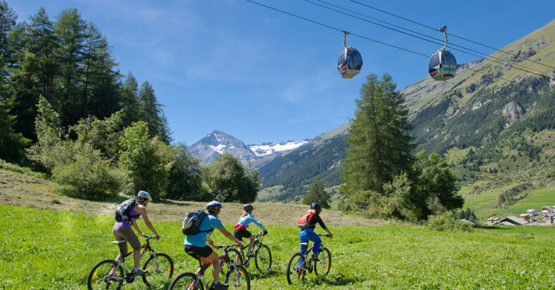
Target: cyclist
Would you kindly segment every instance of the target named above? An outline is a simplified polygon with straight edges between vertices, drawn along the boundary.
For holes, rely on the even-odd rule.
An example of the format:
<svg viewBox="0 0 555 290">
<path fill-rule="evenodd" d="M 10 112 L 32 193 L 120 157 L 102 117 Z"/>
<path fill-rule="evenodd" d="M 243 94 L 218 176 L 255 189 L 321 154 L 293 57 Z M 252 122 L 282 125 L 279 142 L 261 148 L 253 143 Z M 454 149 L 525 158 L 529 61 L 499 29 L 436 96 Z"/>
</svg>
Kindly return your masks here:
<svg viewBox="0 0 555 290">
<path fill-rule="evenodd" d="M 268 233 L 263 224 L 258 221 L 252 214 L 253 209 L 254 209 L 252 204 L 245 204 L 243 207 L 243 211 L 241 216 L 237 223 L 234 227 L 234 235 L 237 239 L 242 240 L 242 238 L 250 238 L 249 247 L 247 253 L 247 257 L 252 257 L 256 255 L 252 253 L 252 251 L 255 241 L 255 237 L 248 231 L 248 227 L 251 222 L 255 223 L 258 226 L 263 230 L 263 235 L 266 235 Z"/>
<path fill-rule="evenodd" d="M 139 228 L 136 220 L 142 216 L 146 225 L 155 235 L 158 240 L 160 237 L 148 218 L 146 208 L 148 204 L 152 199 L 151 195 L 147 192 L 142 190 L 138 192 L 135 201 L 130 203 L 132 207 L 129 212 L 129 219 L 126 219 L 116 222 L 113 227 L 113 233 L 117 241 L 118 240 L 126 240 L 132 247 L 135 252 L 133 253 L 134 261 L 133 268 L 131 272 L 134 275 L 144 275 L 147 271 L 139 268 L 138 265 L 140 261 L 140 252 L 141 244 L 136 234 L 131 228 L 132 225 L 136 232 L 143 236 L 145 235 Z M 127 243 L 119 244 L 121 254 L 122 253 L 127 254 Z M 122 205 L 129 202 L 133 200 L 129 200 L 122 203 Z M 116 260 L 121 256 L 119 254 Z"/>
<path fill-rule="evenodd" d="M 328 234 L 330 238 L 333 237 L 332 232 L 328 229 L 319 215 L 321 211 L 321 207 L 318 202 L 313 202 L 310 207 L 310 208 L 305 216 L 307 223 L 305 227 L 301 228 L 300 235 L 300 243 L 307 243 L 310 241 L 314 241 L 313 252 L 313 259 L 318 261 L 318 255 L 320 250 L 321 242 L 320 238 L 314 231 L 317 222 Z M 307 244 L 301 246 L 301 254 L 305 255 L 307 250 Z"/>
<path fill-rule="evenodd" d="M 196 259 L 200 258 L 203 265 L 211 263 L 213 268 L 213 276 L 214 280 L 211 286 L 215 289 L 227 289 L 228 285 L 219 282 L 219 277 L 220 267 L 217 253 L 208 246 L 207 245 L 207 240 L 213 246 L 215 246 L 213 242 L 209 239 L 209 236 L 215 228 L 217 229 L 229 239 L 235 242 L 239 247 L 243 247 L 243 243 L 224 228 L 220 220 L 218 219 L 222 206 L 218 201 L 212 201 L 208 203 L 206 208 L 208 213 L 202 220 L 199 229 L 202 231 L 192 236 L 186 236 L 184 242 L 184 248 L 185 252 Z"/>
</svg>

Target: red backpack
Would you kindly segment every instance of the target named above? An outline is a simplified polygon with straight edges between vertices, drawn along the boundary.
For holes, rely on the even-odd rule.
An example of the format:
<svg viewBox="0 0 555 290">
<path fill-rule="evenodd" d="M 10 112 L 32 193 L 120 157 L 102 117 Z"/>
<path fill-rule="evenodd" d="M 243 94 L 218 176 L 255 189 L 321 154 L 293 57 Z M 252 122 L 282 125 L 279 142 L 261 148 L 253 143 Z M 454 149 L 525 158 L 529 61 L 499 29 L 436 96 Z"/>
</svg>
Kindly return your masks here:
<svg viewBox="0 0 555 290">
<path fill-rule="evenodd" d="M 304 230 L 310 226 L 310 222 L 314 216 L 314 212 L 313 211 L 309 211 L 298 221 L 297 226 L 298 227 Z"/>
</svg>

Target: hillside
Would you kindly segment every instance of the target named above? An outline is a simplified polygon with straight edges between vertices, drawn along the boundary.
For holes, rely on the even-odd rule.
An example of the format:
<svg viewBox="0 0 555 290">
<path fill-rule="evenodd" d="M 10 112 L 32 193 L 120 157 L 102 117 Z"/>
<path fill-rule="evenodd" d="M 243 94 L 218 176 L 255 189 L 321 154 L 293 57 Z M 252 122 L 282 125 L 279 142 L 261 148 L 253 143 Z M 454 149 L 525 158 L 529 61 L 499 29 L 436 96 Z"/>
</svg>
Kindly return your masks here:
<svg viewBox="0 0 555 290">
<path fill-rule="evenodd" d="M 401 90 L 405 97 L 413 129 L 411 133 L 418 145 L 415 151 L 425 150 L 442 154 L 453 167 L 463 188 L 462 194 L 468 197 L 506 187 L 517 187 L 522 184 L 533 184 L 519 195 L 529 197 L 534 190 L 552 186 L 555 169 L 555 145 L 553 141 L 555 130 L 555 45 L 555 19 L 543 27 L 486 58 L 458 66 L 456 78 L 443 82 L 434 81 L 430 78 L 423 79 Z M 330 137 L 317 145 L 308 144 L 295 151 L 277 158 L 259 169 L 263 180 L 263 190 L 259 196 L 260 200 L 298 200 L 306 191 L 306 187 L 315 176 L 324 179 L 326 186 L 331 187 L 340 184 L 341 160 L 345 155 L 346 141 L 332 132 L 322 135 Z M 347 134 L 348 124 L 344 124 L 342 134 Z M 505 207 L 511 205 L 491 205 L 495 207 Z M 523 67 L 535 74 L 522 71 Z M 555 196 L 550 203 L 555 204 Z"/>
</svg>

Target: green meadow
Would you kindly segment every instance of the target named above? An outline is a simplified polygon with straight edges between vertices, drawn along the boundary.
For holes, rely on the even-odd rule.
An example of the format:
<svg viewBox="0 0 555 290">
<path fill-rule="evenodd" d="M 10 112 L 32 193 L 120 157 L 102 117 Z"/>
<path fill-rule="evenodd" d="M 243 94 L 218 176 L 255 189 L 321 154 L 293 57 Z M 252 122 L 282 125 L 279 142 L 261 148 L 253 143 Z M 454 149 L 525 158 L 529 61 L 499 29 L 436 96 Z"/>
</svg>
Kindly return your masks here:
<svg viewBox="0 0 555 290">
<path fill-rule="evenodd" d="M 555 289 L 555 248 L 554 244 L 555 226 L 542 226 L 476 228 L 469 232 L 442 232 L 429 230 L 422 227 L 402 225 L 380 225 L 376 226 L 352 226 L 330 227 L 335 235 L 333 239 L 324 239 L 324 243 L 332 252 L 332 268 L 329 275 L 321 277 L 309 274 L 304 284 L 305 288 L 322 289 L 341 287 L 353 289 L 386 288 L 447 289 L 475 289 L 479 288 L 494 289 Z M 110 243 L 113 239 L 111 229 L 114 221 L 112 217 L 76 212 L 34 209 L 8 205 L 0 205 L 0 224 L 2 239 L 0 246 L 0 289 L 85 289 L 88 272 L 100 259 L 116 257 L 118 249 Z M 271 271 L 264 275 L 257 274 L 253 264 L 248 269 L 251 275 L 253 289 L 299 289 L 286 284 L 285 269 L 289 257 L 298 250 L 298 229 L 291 226 L 268 226 L 269 234 L 262 239 L 271 248 L 274 261 Z M 180 231 L 180 221 L 154 221 L 154 225 L 162 235 L 162 239 L 153 243 L 155 249 L 170 255 L 175 263 L 174 278 L 178 273 L 196 270 L 197 262 L 185 254 L 182 248 L 183 236 Z M 132 284 L 124 284 L 124 289 L 142 289 L 146 287 L 139 279 Z M 217 243 L 228 244 L 222 233 L 216 232 L 212 237 Z M 167 288 L 169 281 L 155 287 L 162 289 Z M 230 230 L 233 225 L 225 225 Z M 141 220 L 140 225 L 146 230 Z"/>
</svg>

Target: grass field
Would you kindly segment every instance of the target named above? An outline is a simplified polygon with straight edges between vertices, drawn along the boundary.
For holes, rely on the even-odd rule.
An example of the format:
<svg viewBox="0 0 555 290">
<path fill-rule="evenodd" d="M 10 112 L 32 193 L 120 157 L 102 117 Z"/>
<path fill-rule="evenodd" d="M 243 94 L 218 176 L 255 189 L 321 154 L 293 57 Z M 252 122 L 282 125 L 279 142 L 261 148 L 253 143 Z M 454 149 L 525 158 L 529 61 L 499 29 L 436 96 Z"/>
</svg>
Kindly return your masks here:
<svg viewBox="0 0 555 290">
<path fill-rule="evenodd" d="M 555 227 L 512 227 L 480 228 L 470 232 L 443 232 L 431 231 L 420 227 L 396 225 L 348 226 L 330 227 L 336 236 L 332 239 L 325 239 L 324 243 L 332 252 L 332 270 L 328 276 L 320 277 L 310 274 L 304 286 L 316 289 L 342 287 L 353 289 L 384 288 L 444 288 L 496 288 L 523 289 L 527 288 L 548 289 L 555 287 L 555 248 L 553 242 Z M 114 258 L 118 249 L 109 243 L 113 238 L 111 231 L 113 217 L 85 213 L 25 208 L 20 206 L 0 205 L 0 227 L 2 231 L 0 250 L 0 288 L 13 289 L 80 289 L 85 288 L 87 274 L 95 263 L 104 258 Z M 271 248 L 274 260 L 271 272 L 262 276 L 254 273 L 254 266 L 250 267 L 253 289 L 285 288 L 296 289 L 287 285 L 285 274 L 286 263 L 291 255 L 298 250 L 298 230 L 292 226 L 267 226 L 270 234 L 262 239 Z M 153 242 L 156 249 L 169 254 L 175 260 L 175 274 L 196 269 L 196 262 L 182 251 L 183 236 L 180 232 L 180 223 L 176 221 L 154 221 L 154 225 L 162 235 L 162 240 Z M 145 287 L 141 280 L 133 284 L 124 285 L 124 289 L 141 289 Z M 219 232 L 212 236 L 217 243 L 227 243 Z M 168 288 L 166 283 L 157 287 Z"/>
</svg>

